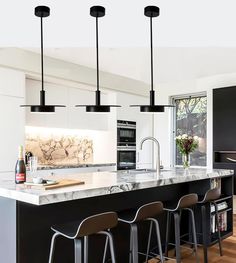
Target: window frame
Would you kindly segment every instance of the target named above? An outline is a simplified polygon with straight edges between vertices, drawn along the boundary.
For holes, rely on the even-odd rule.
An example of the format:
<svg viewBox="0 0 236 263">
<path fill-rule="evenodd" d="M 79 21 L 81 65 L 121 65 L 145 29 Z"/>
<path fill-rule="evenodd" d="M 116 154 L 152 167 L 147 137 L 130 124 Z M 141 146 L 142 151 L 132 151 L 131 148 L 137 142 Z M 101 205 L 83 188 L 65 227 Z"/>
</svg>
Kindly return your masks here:
<svg viewBox="0 0 236 263">
<path fill-rule="evenodd" d="M 181 165 L 176 165 L 176 145 L 175 141 L 176 133 L 176 107 L 174 107 L 171 115 L 171 153 L 172 151 L 171 160 L 171 167 L 181 167 Z M 202 97 L 206 97 L 207 101 L 207 103 L 208 105 L 207 92 L 199 92 L 197 93 L 189 93 L 177 95 L 174 95 L 170 97 L 170 101 L 172 105 L 175 105 L 175 100 L 180 99 L 185 99 Z M 206 165 L 204 166 L 190 166 L 193 168 L 206 168 L 207 166 L 207 148 L 206 150 Z M 207 123 L 206 125 L 206 130 L 207 128 Z M 207 110 L 208 112 L 208 108 L 207 106 Z"/>
</svg>

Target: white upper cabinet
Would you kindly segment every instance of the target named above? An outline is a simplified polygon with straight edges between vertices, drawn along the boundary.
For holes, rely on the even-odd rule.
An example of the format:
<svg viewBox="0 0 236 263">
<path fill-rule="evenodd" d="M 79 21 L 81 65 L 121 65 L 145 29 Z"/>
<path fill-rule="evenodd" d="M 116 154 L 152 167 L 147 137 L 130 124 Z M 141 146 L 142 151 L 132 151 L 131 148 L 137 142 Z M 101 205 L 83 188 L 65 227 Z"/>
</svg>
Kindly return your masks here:
<svg viewBox="0 0 236 263">
<path fill-rule="evenodd" d="M 87 87 L 75 88 L 67 87 L 55 84 L 45 83 L 46 99 L 46 104 L 51 104 L 66 105 L 66 108 L 56 108 L 55 113 L 53 114 L 34 114 L 30 113 L 30 109 L 26 109 L 26 125 L 31 126 L 51 127 L 58 128 L 80 129 L 97 130 L 107 130 L 108 126 L 109 114 L 90 113 L 86 113 L 85 107 L 80 108 L 75 107 L 75 105 L 84 105 L 88 104 L 93 105 L 95 101 L 95 92 L 84 89 Z M 41 82 L 36 80 L 26 80 L 26 103 L 30 105 L 33 104 L 39 104 L 40 92 L 41 86 Z M 107 95 L 102 93 L 102 103 L 109 104 Z"/>
<path fill-rule="evenodd" d="M 24 99 L 15 97 L 7 96 L 0 95 L 0 121 L 1 125 L 0 134 L 1 141 L 0 156 L 0 172 L 10 171 L 14 171 L 17 158 L 18 146 L 24 144 L 24 110 L 20 108 L 20 105 L 24 103 Z"/>
<path fill-rule="evenodd" d="M 55 113 L 49 114 L 45 114 L 31 113 L 30 108 L 26 108 L 26 125 L 31 126 L 51 127 L 58 128 L 68 128 L 68 108 L 55 108 Z M 67 105 L 68 97 L 68 89 L 62 86 L 54 84 L 45 83 L 45 98 L 46 104 L 53 105 Z M 29 105 L 36 104 L 34 105 L 39 105 L 40 101 L 40 97 L 41 83 L 40 81 L 26 79 L 26 104 Z"/>
<path fill-rule="evenodd" d="M 25 74 L 9 69 L 0 68 L 0 122 L 1 126 L 0 133 L 1 142 L 0 153 L 0 172 L 14 171 L 17 157 L 18 147 L 19 145 L 24 144 L 24 140 L 25 110 L 19 106 L 24 104 L 25 80 Z"/>
<path fill-rule="evenodd" d="M 109 113 L 86 113 L 86 111 L 85 107 L 75 107 L 75 105 L 94 105 L 95 103 L 95 92 L 91 91 L 73 88 L 69 88 L 69 99 L 68 103 L 69 111 L 68 121 L 69 123 L 69 128 L 76 129 L 102 130 L 107 130 L 108 128 L 108 123 Z M 109 104 L 107 101 L 107 95 L 106 95 L 101 92 L 101 100 L 102 104 Z"/>
<path fill-rule="evenodd" d="M 24 97 L 25 91 L 24 86 L 25 88 L 25 76 L 23 73 L 13 70 L 4 68 L 0 68 L 0 95 L 7 95 L 17 97 Z"/>
</svg>

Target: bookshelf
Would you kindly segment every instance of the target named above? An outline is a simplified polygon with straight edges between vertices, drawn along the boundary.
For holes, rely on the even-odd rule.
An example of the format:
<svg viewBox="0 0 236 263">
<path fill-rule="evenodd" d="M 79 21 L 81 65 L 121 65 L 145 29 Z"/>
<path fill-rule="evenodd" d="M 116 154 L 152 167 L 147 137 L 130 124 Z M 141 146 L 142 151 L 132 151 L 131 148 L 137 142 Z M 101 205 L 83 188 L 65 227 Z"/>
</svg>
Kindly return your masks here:
<svg viewBox="0 0 236 263">
<path fill-rule="evenodd" d="M 232 235 L 233 233 L 233 181 L 233 177 L 228 177 L 224 178 L 220 178 L 212 179 L 210 180 L 211 188 L 220 187 L 221 189 L 221 197 L 217 200 L 216 201 L 218 209 L 219 217 L 219 227 L 221 234 L 221 238 L 224 239 Z M 209 211 L 207 220 L 208 220 L 207 224 L 209 224 L 208 230 L 208 234 L 209 238 L 208 243 L 209 246 L 213 245 L 217 243 L 218 235 L 217 231 L 219 231 L 216 226 L 216 214 L 212 205 L 209 204 Z"/>
<path fill-rule="evenodd" d="M 216 187 L 221 187 L 221 197 L 216 201 L 218 208 L 220 219 L 221 236 L 222 240 L 232 235 L 233 233 L 233 176 L 227 176 L 229 177 L 216 178 L 197 182 L 195 185 L 191 184 L 190 187 L 190 191 L 198 193 L 198 195 L 203 196 L 207 190 L 212 189 Z M 217 241 L 218 235 L 216 227 L 215 218 L 215 212 L 210 203 L 206 205 L 207 233 L 207 245 L 211 246 L 218 242 Z M 195 210 L 195 214 L 197 233 L 202 233 L 202 228 L 201 219 L 202 221 L 201 212 L 201 208 L 197 206 Z M 197 235 L 199 245 L 203 243 L 201 234 Z"/>
</svg>

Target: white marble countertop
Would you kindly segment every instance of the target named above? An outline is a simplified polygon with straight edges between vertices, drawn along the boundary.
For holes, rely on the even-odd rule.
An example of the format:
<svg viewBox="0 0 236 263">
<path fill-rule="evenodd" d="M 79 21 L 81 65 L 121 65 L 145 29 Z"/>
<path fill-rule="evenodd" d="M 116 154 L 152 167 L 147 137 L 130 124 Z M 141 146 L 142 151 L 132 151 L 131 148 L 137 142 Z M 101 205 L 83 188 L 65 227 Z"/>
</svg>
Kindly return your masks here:
<svg viewBox="0 0 236 263">
<path fill-rule="evenodd" d="M 163 170 L 158 179 L 155 172 L 145 173 L 147 172 L 137 172 L 133 174 L 116 172 L 107 172 L 85 173 L 61 176 L 46 177 L 45 179 L 63 179 L 61 178 L 79 179 L 85 182 L 85 184 L 76 186 L 67 187 L 51 190 L 41 190 L 29 188 L 23 185 L 16 185 L 14 182 L 14 173 L 0 173 L 0 197 L 5 197 L 36 205 L 43 205 L 79 199 L 104 195 L 107 195 L 120 192 L 130 191 L 160 186 L 175 184 L 200 180 L 227 176 L 234 174 L 233 170 L 225 170 L 219 169 L 209 170 L 202 168 L 190 168 L 187 173 L 182 168 L 176 168 L 172 170 Z"/>
</svg>

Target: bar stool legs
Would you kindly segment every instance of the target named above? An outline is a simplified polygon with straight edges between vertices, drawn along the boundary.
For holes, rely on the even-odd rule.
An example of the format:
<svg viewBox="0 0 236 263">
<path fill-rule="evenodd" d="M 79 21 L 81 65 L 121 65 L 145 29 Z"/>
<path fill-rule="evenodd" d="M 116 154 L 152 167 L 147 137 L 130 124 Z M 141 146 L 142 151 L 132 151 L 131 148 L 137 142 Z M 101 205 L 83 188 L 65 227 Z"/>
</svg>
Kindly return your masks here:
<svg viewBox="0 0 236 263">
<path fill-rule="evenodd" d="M 88 236 L 86 236 L 83 238 L 84 242 L 84 263 L 87 263 L 88 261 Z"/>
<path fill-rule="evenodd" d="M 208 256 L 207 243 L 207 239 L 206 232 L 207 234 L 206 223 L 206 210 L 205 205 L 202 205 L 201 207 L 202 223 L 202 230 L 203 244 L 204 260 L 205 263 L 209 262 L 208 261 Z"/>
<path fill-rule="evenodd" d="M 165 252 L 165 256 L 168 257 L 168 251 L 169 239 L 169 235 L 171 224 L 171 215 L 172 213 L 174 218 L 175 236 L 175 246 L 176 262 L 179 263 L 181 262 L 181 258 L 180 241 L 180 211 L 170 212 L 169 210 L 167 213 L 167 222 L 166 237 Z M 199 263 L 199 260 L 197 250 L 197 242 L 196 231 L 194 214 L 191 208 L 186 208 L 182 209 L 185 210 L 189 212 L 190 213 L 191 223 L 191 227 L 193 240 L 194 246 L 194 250 L 196 258 L 196 262 Z"/>
<path fill-rule="evenodd" d="M 75 259 L 75 263 L 82 263 L 82 243 L 81 239 L 75 239 L 74 242 L 74 251 Z"/>
<path fill-rule="evenodd" d="M 101 231 L 99 232 L 98 233 L 98 234 L 102 234 L 106 235 L 105 247 L 104 252 L 103 259 L 103 263 L 104 263 L 106 259 L 107 247 L 108 243 L 109 243 L 111 258 L 111 262 L 113 263 L 117 262 L 115 260 L 115 253 L 113 239 L 112 235 L 110 231 Z"/>
<path fill-rule="evenodd" d="M 80 263 L 85 262 L 83 263 L 88 263 L 88 236 L 84 236 L 83 239 L 84 250 L 83 261 L 82 258 L 82 239 L 74 239 L 74 247 L 75 263 Z M 111 262 L 113 263 L 117 262 L 115 260 L 115 255 L 113 239 L 112 234 L 108 231 L 101 231 L 95 234 L 101 234 L 106 236 L 105 246 L 103 258 L 103 263 L 105 263 L 106 257 L 107 247 L 108 243 L 109 243 L 111 258 Z M 55 233 L 52 238 L 50 251 L 49 262 L 49 263 L 53 263 L 53 259 L 55 244 L 56 238 L 61 235 L 59 233 Z"/>
<path fill-rule="evenodd" d="M 185 208 L 186 211 L 187 209 L 190 213 L 191 220 L 192 226 L 193 244 L 194 242 L 194 250 L 196 258 L 196 262 L 200 262 L 199 261 L 197 250 L 198 249 L 197 244 L 197 239 L 196 230 L 195 219 L 193 210 L 189 208 Z"/>
<path fill-rule="evenodd" d="M 158 248 L 159 252 L 160 260 L 162 263 L 164 263 L 164 259 L 162 251 L 162 247 L 161 243 L 160 232 L 159 224 L 157 220 L 153 218 L 149 218 L 145 220 L 151 221 L 150 222 L 149 234 L 148 241 L 147 250 L 146 254 L 146 258 L 145 262 L 147 263 L 148 262 L 148 258 L 150 249 L 151 233 L 152 234 L 153 223 L 155 225 L 156 235 Z"/>
<path fill-rule="evenodd" d="M 165 247 L 165 257 L 168 257 L 168 251 L 169 237 L 170 233 L 171 221 L 170 212 L 167 212 L 167 217 L 166 232 Z"/>
<path fill-rule="evenodd" d="M 49 263 L 53 263 L 53 258 L 55 247 L 56 238 L 60 235 L 59 233 L 55 233 L 52 238 L 51 243 L 50 252 L 49 259 Z"/>
<path fill-rule="evenodd" d="M 137 225 L 135 224 L 131 224 L 130 227 L 130 246 L 131 244 L 130 249 L 132 261 L 130 261 L 130 263 L 133 262 L 133 263 L 138 262 L 138 232 Z"/>
</svg>

